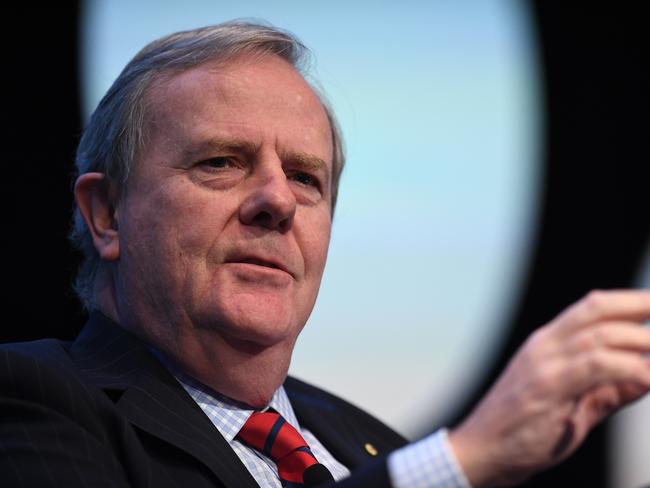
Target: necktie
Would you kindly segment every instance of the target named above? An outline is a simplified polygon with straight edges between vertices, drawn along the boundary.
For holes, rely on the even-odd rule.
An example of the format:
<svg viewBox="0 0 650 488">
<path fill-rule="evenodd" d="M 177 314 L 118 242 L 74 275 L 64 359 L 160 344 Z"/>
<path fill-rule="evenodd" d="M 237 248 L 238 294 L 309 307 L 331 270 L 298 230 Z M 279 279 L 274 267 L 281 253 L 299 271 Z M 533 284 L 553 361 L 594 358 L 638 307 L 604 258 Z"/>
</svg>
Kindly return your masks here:
<svg viewBox="0 0 650 488">
<path fill-rule="evenodd" d="M 318 462 L 300 433 L 292 426 L 277 412 L 254 412 L 237 435 L 239 439 L 272 459 L 277 465 L 279 477 L 283 487 L 288 488 L 300 488 L 310 486 L 314 486 L 319 483 L 333 480 L 332 476 L 324 466 Z"/>
</svg>

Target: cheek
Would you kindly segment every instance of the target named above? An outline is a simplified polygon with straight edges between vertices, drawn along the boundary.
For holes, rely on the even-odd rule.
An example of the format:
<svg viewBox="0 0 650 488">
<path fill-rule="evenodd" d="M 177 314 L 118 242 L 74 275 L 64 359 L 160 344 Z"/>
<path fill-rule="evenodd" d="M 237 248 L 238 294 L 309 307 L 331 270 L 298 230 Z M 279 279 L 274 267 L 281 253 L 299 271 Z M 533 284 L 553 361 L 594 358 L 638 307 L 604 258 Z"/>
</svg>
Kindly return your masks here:
<svg viewBox="0 0 650 488">
<path fill-rule="evenodd" d="M 312 219 L 309 230 L 304 235 L 304 240 L 303 247 L 306 266 L 310 275 L 316 278 L 319 284 L 325 265 L 329 246 L 331 227 L 331 221 L 328 215 L 319 219 Z"/>
<path fill-rule="evenodd" d="M 121 228 L 123 254 L 122 265 L 130 269 L 128 275 L 136 279 L 156 288 L 163 282 L 171 282 L 179 267 L 172 264 L 178 262 L 171 257 L 179 254 L 176 239 L 177 234 L 169 224 L 172 219 L 169 209 L 158 207 L 159 211 L 155 211 L 151 208 L 141 208 L 130 220 L 125 229 Z"/>
<path fill-rule="evenodd" d="M 158 189 L 137 200 L 129 210 L 130 217 L 125 230 L 126 251 L 134 258 L 158 266 L 163 270 L 174 270 L 177 274 L 192 256 L 205 255 L 210 244 L 219 232 L 220 220 L 213 210 L 215 206 L 208 198 L 197 198 L 186 185 L 161 185 Z"/>
</svg>

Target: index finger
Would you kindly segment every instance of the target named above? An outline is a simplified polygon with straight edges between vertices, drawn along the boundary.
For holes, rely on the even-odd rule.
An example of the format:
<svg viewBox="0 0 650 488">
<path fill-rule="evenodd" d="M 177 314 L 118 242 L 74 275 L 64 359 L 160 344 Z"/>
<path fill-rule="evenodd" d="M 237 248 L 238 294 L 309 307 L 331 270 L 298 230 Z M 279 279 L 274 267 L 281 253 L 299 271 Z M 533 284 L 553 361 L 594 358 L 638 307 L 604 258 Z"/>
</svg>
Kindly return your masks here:
<svg viewBox="0 0 650 488">
<path fill-rule="evenodd" d="M 596 290 L 591 292 L 582 299 L 568 308 L 552 321 L 551 326 L 563 335 L 569 335 L 593 324 L 608 320 L 623 320 L 641 323 L 650 320 L 650 290 L 646 289 L 638 290 Z"/>
</svg>

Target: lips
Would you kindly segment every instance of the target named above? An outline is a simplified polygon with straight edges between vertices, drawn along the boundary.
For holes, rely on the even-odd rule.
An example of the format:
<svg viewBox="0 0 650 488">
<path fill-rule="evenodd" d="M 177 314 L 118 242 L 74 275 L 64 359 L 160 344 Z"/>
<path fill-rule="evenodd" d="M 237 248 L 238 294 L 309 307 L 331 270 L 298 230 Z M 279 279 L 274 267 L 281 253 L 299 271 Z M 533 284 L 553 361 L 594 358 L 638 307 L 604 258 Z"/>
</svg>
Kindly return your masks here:
<svg viewBox="0 0 650 488">
<path fill-rule="evenodd" d="M 228 257 L 225 261 L 227 263 L 234 263 L 249 264 L 283 271 L 294 277 L 294 273 L 290 269 L 290 267 L 281 260 L 264 256 L 241 254 L 237 254 Z"/>
<path fill-rule="evenodd" d="M 256 258 L 245 258 L 237 262 L 257 265 L 271 268 L 285 270 L 273 262 L 268 261 Z"/>
</svg>

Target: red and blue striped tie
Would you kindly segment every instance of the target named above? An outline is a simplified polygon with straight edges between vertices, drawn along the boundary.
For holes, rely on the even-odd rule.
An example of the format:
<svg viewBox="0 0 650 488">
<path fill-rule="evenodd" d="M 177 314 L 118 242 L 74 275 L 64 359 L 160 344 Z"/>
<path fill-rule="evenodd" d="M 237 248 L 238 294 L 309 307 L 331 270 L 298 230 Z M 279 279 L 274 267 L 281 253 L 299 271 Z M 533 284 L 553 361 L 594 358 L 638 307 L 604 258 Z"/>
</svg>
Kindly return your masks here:
<svg viewBox="0 0 650 488">
<path fill-rule="evenodd" d="M 305 482 L 302 476 L 308 468 L 318 465 L 318 470 L 327 470 L 324 466 L 319 464 L 301 434 L 278 413 L 271 411 L 267 412 L 256 412 L 252 414 L 240 431 L 237 436 L 242 441 L 269 457 L 276 463 L 280 480 L 284 488 L 303 488 Z M 331 474 L 327 473 L 331 479 Z"/>
</svg>

